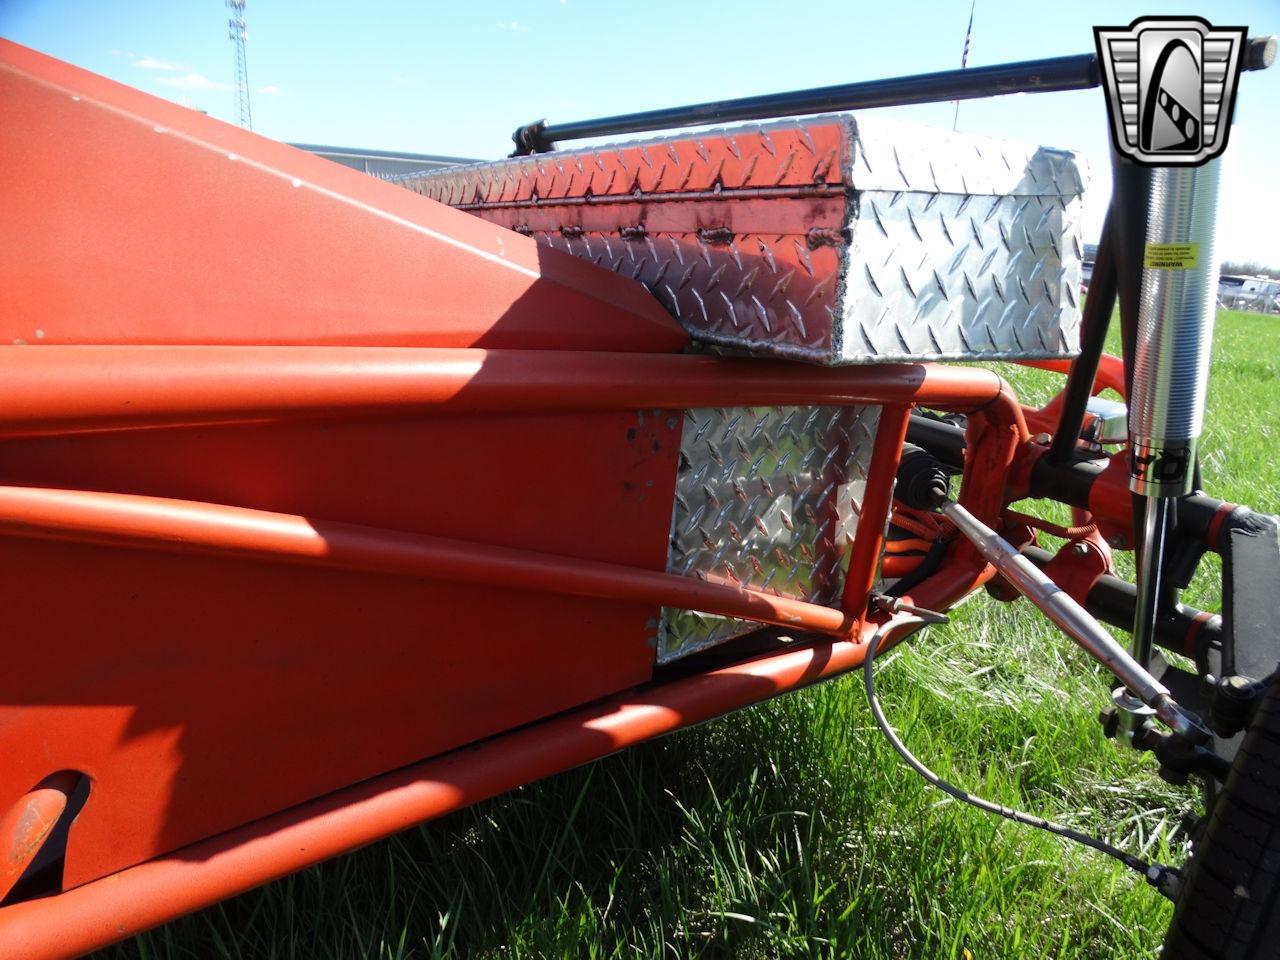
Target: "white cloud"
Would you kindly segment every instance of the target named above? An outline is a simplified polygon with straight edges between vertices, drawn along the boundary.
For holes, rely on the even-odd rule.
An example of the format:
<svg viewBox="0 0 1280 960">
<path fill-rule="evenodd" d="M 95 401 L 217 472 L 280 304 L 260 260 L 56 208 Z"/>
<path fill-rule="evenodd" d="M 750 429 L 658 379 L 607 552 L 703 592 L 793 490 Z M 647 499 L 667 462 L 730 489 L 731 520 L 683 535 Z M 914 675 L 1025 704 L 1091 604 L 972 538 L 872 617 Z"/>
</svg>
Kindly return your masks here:
<svg viewBox="0 0 1280 960">
<path fill-rule="evenodd" d="M 255 92 L 259 94 L 268 95 L 278 95 L 283 92 L 281 88 L 275 85 L 267 85 L 256 88 Z"/>
<path fill-rule="evenodd" d="M 205 91 L 230 91 L 233 85 L 212 80 L 199 73 L 189 73 L 181 76 L 157 78 L 160 83 L 186 90 Z"/>
<path fill-rule="evenodd" d="M 148 57 L 132 60 L 133 66 L 145 69 L 154 70 L 164 72 L 178 72 L 184 68 L 176 64 L 156 58 Z"/>
<path fill-rule="evenodd" d="M 531 28 L 527 25 L 514 20 L 507 21 L 503 20 L 499 20 L 496 25 L 499 29 L 506 30 L 513 32 L 528 32 Z"/>
</svg>

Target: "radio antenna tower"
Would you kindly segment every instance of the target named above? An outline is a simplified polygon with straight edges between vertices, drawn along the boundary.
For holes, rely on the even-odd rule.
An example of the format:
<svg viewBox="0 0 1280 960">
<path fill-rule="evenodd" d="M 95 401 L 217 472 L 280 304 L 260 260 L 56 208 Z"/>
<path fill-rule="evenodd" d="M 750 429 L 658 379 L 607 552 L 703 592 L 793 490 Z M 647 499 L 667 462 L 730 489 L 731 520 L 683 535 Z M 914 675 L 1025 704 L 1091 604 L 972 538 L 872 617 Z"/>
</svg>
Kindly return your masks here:
<svg viewBox="0 0 1280 960">
<path fill-rule="evenodd" d="M 234 93 L 236 113 L 236 121 L 241 127 L 252 130 L 252 123 L 246 54 L 247 26 L 244 16 L 246 0 L 226 0 L 227 7 L 231 9 L 233 16 L 228 20 L 230 38 L 235 48 L 236 72 Z"/>
</svg>

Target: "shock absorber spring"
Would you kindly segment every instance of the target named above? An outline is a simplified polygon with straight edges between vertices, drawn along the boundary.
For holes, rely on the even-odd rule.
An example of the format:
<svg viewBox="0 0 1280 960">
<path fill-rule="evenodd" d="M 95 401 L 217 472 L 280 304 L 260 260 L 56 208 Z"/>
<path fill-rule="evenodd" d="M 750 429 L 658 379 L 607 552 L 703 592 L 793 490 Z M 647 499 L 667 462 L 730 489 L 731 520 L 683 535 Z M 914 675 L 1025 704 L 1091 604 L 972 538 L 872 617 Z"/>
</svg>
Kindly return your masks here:
<svg viewBox="0 0 1280 960">
<path fill-rule="evenodd" d="M 1202 428 L 1216 300 L 1218 269 L 1215 239 L 1220 160 L 1214 160 L 1200 167 L 1165 167 L 1153 172 L 1148 230 L 1138 318 L 1133 393 L 1129 408 L 1132 455 L 1131 490 L 1149 497 L 1177 497 L 1191 492 L 1196 446 Z"/>
<path fill-rule="evenodd" d="M 1129 409 L 1131 452 L 1130 488 L 1146 499 L 1139 559 L 1137 611 L 1134 628 L 1133 657 L 1144 666 L 1149 661 L 1162 585 L 1162 561 L 1173 499 L 1190 493 L 1194 482 L 1197 444 L 1202 428 L 1216 300 L 1218 261 L 1215 240 L 1220 159 L 1195 167 L 1164 167 L 1153 172 L 1136 340 L 1135 367 Z"/>
</svg>

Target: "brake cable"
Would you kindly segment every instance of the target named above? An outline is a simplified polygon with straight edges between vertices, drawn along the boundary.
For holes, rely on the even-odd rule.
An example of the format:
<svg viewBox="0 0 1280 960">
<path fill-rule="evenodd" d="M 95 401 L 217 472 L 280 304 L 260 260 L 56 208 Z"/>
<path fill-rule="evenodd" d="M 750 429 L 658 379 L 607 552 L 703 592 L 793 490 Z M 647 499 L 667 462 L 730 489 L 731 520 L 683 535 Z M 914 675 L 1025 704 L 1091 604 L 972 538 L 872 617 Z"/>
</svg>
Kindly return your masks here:
<svg viewBox="0 0 1280 960">
<path fill-rule="evenodd" d="M 908 611 L 903 615 L 894 617 L 879 626 L 868 641 L 863 667 L 863 681 L 868 702 L 878 727 L 893 748 L 912 769 L 930 784 L 952 797 L 986 812 L 998 815 L 1012 821 L 1037 828 L 1093 849 L 1117 860 L 1140 874 L 1164 896 L 1175 901 L 1181 886 L 1181 873 L 1175 868 L 1145 861 L 1103 840 L 1050 820 L 996 803 L 975 795 L 951 783 L 931 770 L 909 750 L 888 721 L 875 691 L 873 664 L 880 643 L 893 630 L 906 625 L 926 625 L 947 622 L 946 616 L 895 602 L 894 609 Z"/>
</svg>

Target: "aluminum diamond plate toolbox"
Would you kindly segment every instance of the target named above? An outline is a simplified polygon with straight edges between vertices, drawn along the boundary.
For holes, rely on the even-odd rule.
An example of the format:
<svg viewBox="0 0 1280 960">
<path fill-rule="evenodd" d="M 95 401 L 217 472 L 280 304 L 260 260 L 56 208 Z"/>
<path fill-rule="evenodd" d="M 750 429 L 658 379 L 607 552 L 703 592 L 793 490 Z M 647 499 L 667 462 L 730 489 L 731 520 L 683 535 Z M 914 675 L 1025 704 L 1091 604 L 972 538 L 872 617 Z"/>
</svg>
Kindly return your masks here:
<svg viewBox="0 0 1280 960">
<path fill-rule="evenodd" d="M 860 514 L 879 413 L 879 407 L 812 407 L 699 409 L 685 411 L 667 572 L 739 583 L 750 588 L 838 607 L 852 538 Z M 664 607 L 659 627 L 658 663 L 669 662 L 759 628 L 759 624 Z"/>
<path fill-rule="evenodd" d="M 399 180 L 405 186 L 642 281 L 696 339 L 725 347 L 832 364 L 934 359 L 1030 359 L 1073 356 L 1078 351 L 1082 164 L 1072 152 L 1031 147 L 872 117 L 841 115 L 715 131 L 449 168 Z"/>
</svg>

